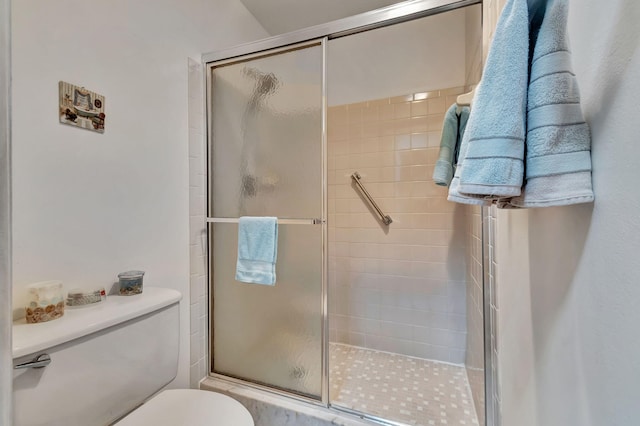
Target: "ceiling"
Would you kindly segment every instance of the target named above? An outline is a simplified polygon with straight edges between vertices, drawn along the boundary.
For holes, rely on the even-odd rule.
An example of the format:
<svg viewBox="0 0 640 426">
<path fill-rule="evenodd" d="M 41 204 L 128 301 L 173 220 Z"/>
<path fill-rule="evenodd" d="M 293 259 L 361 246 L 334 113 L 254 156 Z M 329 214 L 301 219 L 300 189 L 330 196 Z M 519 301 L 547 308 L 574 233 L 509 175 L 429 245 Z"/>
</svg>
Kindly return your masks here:
<svg viewBox="0 0 640 426">
<path fill-rule="evenodd" d="M 277 35 L 343 18 L 401 2 L 397 0 L 240 0 L 255 17 L 270 35 Z"/>
</svg>

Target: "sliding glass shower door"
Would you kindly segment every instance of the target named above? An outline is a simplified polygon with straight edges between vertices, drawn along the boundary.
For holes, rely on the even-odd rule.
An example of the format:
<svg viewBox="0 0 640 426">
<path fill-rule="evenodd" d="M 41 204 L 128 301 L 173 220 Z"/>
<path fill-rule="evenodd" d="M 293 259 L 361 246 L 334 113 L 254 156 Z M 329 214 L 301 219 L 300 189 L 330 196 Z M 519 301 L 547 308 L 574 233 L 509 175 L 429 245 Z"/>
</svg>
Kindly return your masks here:
<svg viewBox="0 0 640 426">
<path fill-rule="evenodd" d="M 319 400 L 322 394 L 323 272 L 323 230 L 324 224 L 323 179 L 323 47 L 319 42 L 239 60 L 215 64 L 211 71 L 209 105 L 211 112 L 209 152 L 209 223 L 211 295 L 211 336 L 212 372 L 290 391 Z M 237 219 L 241 216 L 275 216 L 279 219 L 276 278 L 275 286 L 243 283 L 235 280 L 238 232 Z"/>
</svg>

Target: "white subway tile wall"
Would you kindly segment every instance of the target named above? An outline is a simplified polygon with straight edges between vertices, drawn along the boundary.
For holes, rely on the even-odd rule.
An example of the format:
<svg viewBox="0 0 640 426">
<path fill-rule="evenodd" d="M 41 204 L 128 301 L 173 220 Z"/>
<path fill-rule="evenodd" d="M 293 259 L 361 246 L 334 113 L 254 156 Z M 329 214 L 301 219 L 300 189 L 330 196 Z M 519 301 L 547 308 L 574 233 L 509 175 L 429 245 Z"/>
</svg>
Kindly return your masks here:
<svg viewBox="0 0 640 426">
<path fill-rule="evenodd" d="M 483 249 L 481 208 L 477 206 L 466 206 L 468 219 L 467 238 L 467 328 L 467 349 L 465 365 L 475 407 L 477 413 L 483 413 L 485 401 L 484 376 L 485 361 L 484 356 L 484 321 L 483 310 L 484 302 Z M 485 424 L 485 416 L 479 415 L 479 422 L 481 426 Z M 489 220 L 486 216 L 483 220 Z"/>
<path fill-rule="evenodd" d="M 493 420 L 492 426 L 499 426 L 502 424 L 501 419 L 501 406 L 502 402 L 501 393 L 501 383 L 498 369 L 499 339 L 499 330 L 498 326 L 499 306 L 496 273 L 498 261 L 496 255 L 497 209 L 495 205 L 485 209 L 486 225 L 487 229 L 485 239 L 485 258 L 485 280 L 488 281 L 488 289 L 490 297 L 490 312 L 492 325 L 491 334 L 489 340 L 491 361 L 490 359 L 491 371 L 486 373 L 491 375 L 492 390 L 491 390 L 493 402 L 492 406 L 487 408 Z"/>
<path fill-rule="evenodd" d="M 206 202 L 206 176 L 204 102 L 204 86 L 202 65 L 194 60 L 188 58 L 188 99 L 189 147 L 190 241 L 190 387 L 198 388 L 200 380 L 207 375 L 207 352 L 208 306 L 206 284 L 207 265 Z"/>
<path fill-rule="evenodd" d="M 444 90 L 406 95 L 328 108 L 328 199 L 330 315 L 330 341 L 459 364 L 465 362 L 466 336 L 466 216 L 464 207 L 447 201 L 447 188 L 436 186 L 431 179 L 438 153 L 444 113 L 465 87 L 457 87 Z M 356 171 L 362 176 L 362 182 L 384 211 L 394 219 L 388 228 L 382 225 L 355 189 L 349 176 Z"/>
<path fill-rule="evenodd" d="M 480 425 L 485 426 L 484 408 L 485 404 L 485 382 L 484 378 L 485 368 L 483 297 L 484 278 L 483 273 L 483 232 L 480 206 L 467 206 L 465 210 L 467 215 L 467 269 L 466 273 L 467 293 L 467 348 L 465 366 L 473 401 Z M 481 7 L 470 7 L 466 9 L 465 24 L 465 83 L 468 90 L 475 86 L 480 80 L 482 72 L 482 57 L 483 53 Z"/>
</svg>

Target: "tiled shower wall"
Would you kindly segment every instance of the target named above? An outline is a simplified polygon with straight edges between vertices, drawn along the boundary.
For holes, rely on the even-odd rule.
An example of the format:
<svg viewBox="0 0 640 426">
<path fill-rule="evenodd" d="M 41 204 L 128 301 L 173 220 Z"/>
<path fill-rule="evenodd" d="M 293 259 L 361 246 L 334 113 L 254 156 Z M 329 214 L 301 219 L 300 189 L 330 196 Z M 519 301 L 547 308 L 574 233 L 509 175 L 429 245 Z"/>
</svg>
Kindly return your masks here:
<svg viewBox="0 0 640 426">
<path fill-rule="evenodd" d="M 484 308 L 483 275 L 483 252 L 481 206 L 466 206 L 467 220 L 467 279 L 467 348 L 465 364 L 476 411 L 481 414 L 484 410 L 484 327 L 483 312 Z M 484 416 L 479 415 L 480 426 L 484 425 Z"/>
<path fill-rule="evenodd" d="M 465 364 L 474 403 L 478 417 L 481 426 L 485 424 L 484 408 L 485 396 L 484 370 L 485 366 L 484 334 L 483 265 L 481 208 L 477 206 L 465 206 L 467 217 L 467 274 L 466 278 L 467 288 L 467 350 Z M 465 25 L 465 81 L 468 90 L 477 84 L 481 78 L 482 68 L 482 38 L 481 11 L 479 7 L 466 8 Z"/>
<path fill-rule="evenodd" d="M 449 89 L 330 107 L 328 113 L 328 170 L 330 325 L 330 341 L 454 363 L 464 363 L 466 342 L 466 270 L 465 257 L 466 228 L 465 206 L 446 201 L 447 189 L 435 185 L 432 180 L 433 168 L 438 155 L 444 113 L 465 87 Z M 394 219 L 389 227 L 381 225 L 353 186 L 350 175 L 356 171 L 361 174 L 363 183 L 385 212 Z"/>
<path fill-rule="evenodd" d="M 486 338 L 489 346 L 490 366 L 490 371 L 486 372 L 488 380 L 490 380 L 491 393 L 487 399 L 487 415 L 488 423 L 492 426 L 499 426 L 502 424 L 501 419 L 501 390 L 500 378 L 498 370 L 498 339 L 499 333 L 498 324 L 499 306 L 497 294 L 497 282 L 496 278 L 497 264 L 496 253 L 497 207 L 493 205 L 490 207 L 483 207 L 483 231 L 485 236 L 484 245 L 484 262 L 485 268 L 484 272 L 485 286 L 485 291 L 489 291 L 489 304 L 488 309 L 492 326 L 490 333 Z"/>
<path fill-rule="evenodd" d="M 206 192 L 205 178 L 206 168 L 204 114 L 204 86 L 202 64 L 189 58 L 188 63 L 189 70 L 188 75 L 189 163 L 190 241 L 190 382 L 191 388 L 197 388 L 200 380 L 207 375 L 206 345 L 207 319 L 206 273 L 207 263 L 207 241 L 205 216 L 206 212 Z"/>
</svg>

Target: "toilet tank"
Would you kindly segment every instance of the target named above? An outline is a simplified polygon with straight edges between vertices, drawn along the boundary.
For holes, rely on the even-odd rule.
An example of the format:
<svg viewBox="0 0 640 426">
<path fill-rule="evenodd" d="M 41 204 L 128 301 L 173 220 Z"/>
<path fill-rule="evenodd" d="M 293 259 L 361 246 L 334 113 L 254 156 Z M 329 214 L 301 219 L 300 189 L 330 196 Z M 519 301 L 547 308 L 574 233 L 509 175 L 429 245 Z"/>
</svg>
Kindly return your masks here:
<svg viewBox="0 0 640 426">
<path fill-rule="evenodd" d="M 13 323 L 13 351 L 14 365 L 30 361 L 44 353 L 50 355 L 51 363 L 43 368 L 14 369 L 15 426 L 55 425 L 74 426 L 100 426 L 109 425 L 139 405 L 174 379 L 177 372 L 179 345 L 179 302 L 182 294 L 174 290 L 145 286 L 143 294 L 132 296 L 109 296 L 107 300 L 95 306 L 66 310 L 63 318 L 40 324 Z"/>
</svg>

